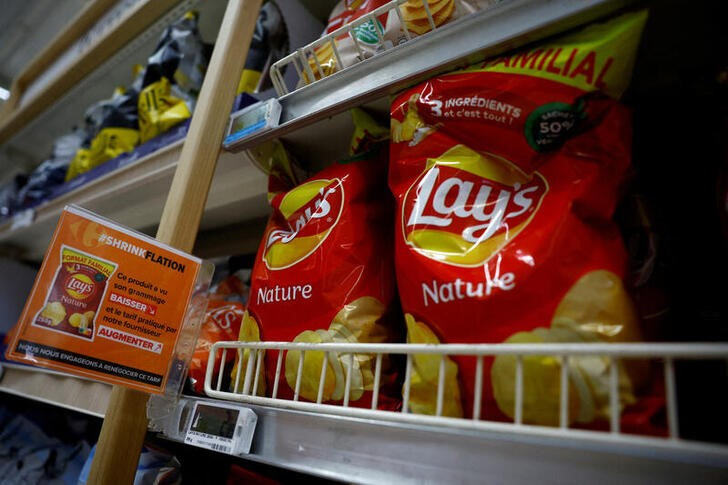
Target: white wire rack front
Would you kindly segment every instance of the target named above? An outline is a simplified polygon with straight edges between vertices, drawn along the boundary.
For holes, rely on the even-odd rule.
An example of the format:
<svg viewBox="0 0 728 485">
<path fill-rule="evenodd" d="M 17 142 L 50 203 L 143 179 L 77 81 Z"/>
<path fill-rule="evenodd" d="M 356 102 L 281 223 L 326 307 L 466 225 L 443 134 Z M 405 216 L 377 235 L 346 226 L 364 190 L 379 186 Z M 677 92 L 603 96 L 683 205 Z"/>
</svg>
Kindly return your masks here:
<svg viewBox="0 0 728 485">
<path fill-rule="evenodd" d="M 728 344 L 660 344 L 640 343 L 618 344 L 480 344 L 476 345 L 452 344 L 380 344 L 253 342 L 217 342 L 211 347 L 205 382 L 205 393 L 211 397 L 279 408 L 342 416 L 412 424 L 476 430 L 505 431 L 526 431 L 540 435 L 567 438 L 572 437 L 646 444 L 660 447 L 666 444 L 699 449 L 706 446 L 714 453 L 717 446 L 680 440 L 674 365 L 674 360 L 728 360 Z M 621 359 L 645 359 L 661 361 L 664 375 L 668 433 L 666 438 L 640 436 L 622 433 L 620 429 L 619 378 L 618 366 Z M 568 383 L 569 357 L 605 357 L 609 362 L 610 432 L 575 429 L 569 427 Z M 523 424 L 523 359 L 527 356 L 553 356 L 561 362 L 559 427 Z M 503 355 L 516 356 L 515 385 L 515 409 L 513 422 L 498 422 L 481 419 L 484 358 Z M 473 356 L 476 360 L 472 418 L 442 417 L 446 356 Z M 435 416 L 408 413 L 414 354 L 433 354 L 441 356 L 440 361 Z M 405 362 L 401 412 L 377 409 L 377 398 L 380 387 L 383 356 L 404 355 Z M 374 358 L 375 363 L 371 405 L 369 409 L 350 406 L 351 378 L 351 363 L 357 354 L 367 354 Z M 344 399 L 339 403 L 322 403 L 322 397 L 329 354 L 349 360 L 350 366 L 344 366 L 345 374 Z M 323 352 L 317 402 L 310 402 L 299 399 L 304 356 L 307 351 Z M 280 399 L 278 389 L 284 355 L 289 350 L 298 351 L 299 362 L 292 399 Z M 270 352 L 276 364 L 274 385 L 269 397 L 257 396 L 265 352 Z M 232 370 L 233 365 L 226 365 L 227 352 L 237 352 L 237 378 L 230 391 L 222 389 L 223 376 Z M 728 446 L 717 445 L 718 453 L 728 459 Z M 245 377 L 241 378 L 244 351 L 248 353 Z M 221 354 L 220 366 L 215 369 L 215 358 Z M 219 377 L 213 383 L 215 370 Z"/>
<path fill-rule="evenodd" d="M 423 35 L 438 29 L 428 1 L 424 0 L 393 0 L 325 35 L 274 63 L 271 67 L 271 77 L 278 96 L 290 93 L 283 79 L 283 73 L 287 67 L 292 66 L 298 74 L 299 82 L 305 85 L 311 84 L 332 74 L 325 72 L 316 54 L 317 49 L 324 48 L 327 44 L 331 48 L 336 64 L 334 73 L 362 61 L 375 54 L 365 49 L 357 37 L 357 29 L 370 24 L 378 40 L 376 54 L 395 47 L 394 43 L 385 41 L 385 32 L 376 18 L 393 13 L 398 17 L 404 39 L 400 44 L 407 42 L 417 35 L 409 31 L 401 8 L 406 2 L 410 8 L 420 8 L 424 11 L 430 30 Z M 342 62 L 342 57 L 336 39 L 347 35 L 352 41 L 358 54 L 355 59 L 348 59 L 346 64 Z M 315 74 L 312 65 L 316 68 Z"/>
</svg>

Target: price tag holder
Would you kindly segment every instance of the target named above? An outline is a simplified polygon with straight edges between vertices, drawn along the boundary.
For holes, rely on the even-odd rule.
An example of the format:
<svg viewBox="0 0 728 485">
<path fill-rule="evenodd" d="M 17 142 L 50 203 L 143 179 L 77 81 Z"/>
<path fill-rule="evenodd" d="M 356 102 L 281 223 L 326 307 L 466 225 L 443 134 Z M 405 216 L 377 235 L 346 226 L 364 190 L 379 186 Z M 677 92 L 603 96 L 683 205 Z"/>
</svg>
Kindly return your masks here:
<svg viewBox="0 0 728 485">
<path fill-rule="evenodd" d="M 239 456 L 249 453 L 257 421 L 257 416 L 251 409 L 232 405 L 213 403 L 207 402 L 196 402 L 192 410 L 191 417 L 187 422 L 184 443 L 227 454 Z"/>
<path fill-rule="evenodd" d="M 273 98 L 268 100 L 259 102 L 246 107 L 236 112 L 231 115 L 228 130 L 228 134 L 225 139 L 223 144 L 224 148 L 228 148 L 233 144 L 249 136 L 262 132 L 271 130 L 279 124 L 282 109 L 280 104 L 277 99 Z"/>
</svg>

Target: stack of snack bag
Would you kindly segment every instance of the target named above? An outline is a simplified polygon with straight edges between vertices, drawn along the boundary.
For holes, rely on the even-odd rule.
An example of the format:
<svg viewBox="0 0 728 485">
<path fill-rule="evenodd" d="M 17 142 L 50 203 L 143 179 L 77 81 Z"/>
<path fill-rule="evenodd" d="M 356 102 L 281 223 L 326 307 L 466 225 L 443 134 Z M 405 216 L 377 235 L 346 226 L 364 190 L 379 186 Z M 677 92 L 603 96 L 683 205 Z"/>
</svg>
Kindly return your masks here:
<svg viewBox="0 0 728 485">
<path fill-rule="evenodd" d="M 296 174 L 286 153 L 277 142 L 268 149 L 256 155 L 269 158 L 258 162 L 270 171 L 269 193 L 272 211 L 253 269 L 248 310 L 241 328 L 240 341 L 280 341 L 314 343 L 372 343 L 395 342 L 403 336 L 397 324 L 391 238 L 393 204 L 386 185 L 387 156 L 386 143 L 376 143 L 388 137 L 386 128 L 378 127 L 363 111 L 355 110 L 354 120 L 358 127 L 353 140 L 351 158 L 337 162 L 295 187 Z M 322 395 L 323 402 L 340 402 L 344 399 L 346 377 L 350 374 L 351 386 L 349 399 L 352 406 L 369 406 L 373 400 L 374 355 L 360 353 L 354 354 L 328 352 Z M 307 351 L 304 356 L 299 395 L 310 402 L 317 399 L 324 355 L 323 351 Z M 381 391 L 378 397 L 379 408 L 394 409 L 400 402 L 393 362 L 384 358 L 382 365 Z M 278 397 L 290 399 L 293 395 L 300 358 L 300 351 L 287 351 L 278 386 Z M 274 386 L 277 352 L 268 352 L 265 357 L 265 386 L 259 385 L 256 391 L 261 395 Z M 250 355 L 245 351 L 240 374 L 235 365 L 230 389 L 241 390 Z"/>
<path fill-rule="evenodd" d="M 337 59 L 332 46 L 328 42 L 315 49 L 315 59 L 310 59 L 309 64 L 315 79 L 321 78 L 320 68 L 324 77 L 373 55 L 379 51 L 404 42 L 407 38 L 404 32 L 405 28 L 411 38 L 429 32 L 432 28 L 427 13 L 428 9 L 436 28 L 470 13 L 496 3 L 498 0 L 408 0 L 399 7 L 399 15 L 394 9 L 358 26 L 353 30 L 353 34 L 345 34 L 335 39 L 341 65 L 337 65 Z M 327 35 L 388 3 L 391 0 L 341 0 L 332 11 L 323 35 Z"/>
<path fill-rule="evenodd" d="M 430 80 L 399 95 L 391 106 L 390 187 L 397 201 L 395 240 L 396 275 L 410 343 L 501 343 L 638 342 L 644 339 L 638 317 L 624 282 L 628 258 L 618 229 L 612 220 L 621 187 L 630 170 L 631 113 L 617 101 L 627 87 L 647 12 L 630 12 L 569 35 Z M 602 357 L 569 357 L 569 423 L 602 428 L 609 416 L 609 359 Z M 553 426 L 559 424 L 560 362 L 558 356 L 524 356 L 523 361 L 523 422 Z M 618 363 L 618 388 L 623 430 L 661 433 L 657 406 L 645 407 L 638 398 L 651 383 L 645 361 L 623 360 Z M 485 360 L 481 417 L 499 420 L 514 419 L 516 357 L 506 355 Z M 453 357 L 446 360 L 444 415 L 472 416 L 476 367 L 475 358 Z M 440 357 L 422 355 L 414 358 L 410 407 L 412 412 L 434 414 Z"/>
<path fill-rule="evenodd" d="M 188 378 L 188 385 L 194 393 L 204 394 L 204 381 L 208 363 L 209 353 L 213 344 L 219 341 L 233 341 L 238 338 L 247 300 L 248 290 L 247 281 L 249 277 L 250 270 L 238 269 L 229 274 L 210 290 L 207 310 L 189 367 Z M 217 382 L 218 375 L 222 358 L 222 354 L 217 354 L 214 365 L 213 374 L 213 382 Z M 234 353 L 229 351 L 226 355 L 226 367 L 234 360 Z"/>
<path fill-rule="evenodd" d="M 178 21 L 165 29 L 144 70 L 142 85 L 138 100 L 140 140 L 143 143 L 191 117 L 202 83 L 209 59 L 210 48 L 203 42 L 198 29 L 198 13 L 190 10 Z"/>
<path fill-rule="evenodd" d="M 76 152 L 66 174 L 66 182 L 104 163 L 132 150 L 139 144 L 151 139 L 190 117 L 202 82 L 208 61 L 208 47 L 202 41 L 197 28 L 198 16 L 196 12 L 187 12 L 180 20 L 165 29 L 154 51 L 145 67 L 134 66 L 134 81 L 129 88 L 117 88 L 111 98 L 97 103 L 88 108 L 85 115 L 85 128 L 87 136 L 83 144 Z"/>
<path fill-rule="evenodd" d="M 83 144 L 76 152 L 64 179 L 69 181 L 81 174 L 134 149 L 139 144 L 151 139 L 190 117 L 208 62 L 208 48 L 202 41 L 197 28 L 198 17 L 196 12 L 188 12 L 177 22 L 165 29 L 146 67 L 134 66 L 134 81 L 129 88 L 118 87 L 111 98 L 97 103 L 88 108 L 85 115 L 85 128 L 87 136 Z"/>
<path fill-rule="evenodd" d="M 111 98 L 92 105 L 85 114 L 87 138 L 83 146 L 78 149 L 68 169 L 66 176 L 66 182 L 106 162 L 134 149 L 139 144 L 139 137 L 137 107 L 138 91 L 133 85 L 129 90 L 122 87 L 117 88 Z M 139 78 L 139 71 L 137 67 L 137 81 Z"/>
</svg>

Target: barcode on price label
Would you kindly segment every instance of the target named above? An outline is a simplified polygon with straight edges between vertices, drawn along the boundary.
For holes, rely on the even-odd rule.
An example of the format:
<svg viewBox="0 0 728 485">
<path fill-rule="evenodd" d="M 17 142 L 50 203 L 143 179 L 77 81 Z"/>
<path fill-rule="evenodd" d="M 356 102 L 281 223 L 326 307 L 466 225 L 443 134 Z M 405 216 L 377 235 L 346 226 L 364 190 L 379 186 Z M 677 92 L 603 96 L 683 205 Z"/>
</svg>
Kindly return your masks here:
<svg viewBox="0 0 728 485">
<path fill-rule="evenodd" d="M 232 447 L 219 444 L 213 443 L 212 442 L 211 447 L 214 451 L 218 451 L 226 453 L 230 453 Z"/>
<path fill-rule="evenodd" d="M 231 454 L 232 450 L 232 440 L 220 437 L 215 435 L 197 432 L 190 430 L 185 437 L 185 443 L 219 452 Z"/>
</svg>

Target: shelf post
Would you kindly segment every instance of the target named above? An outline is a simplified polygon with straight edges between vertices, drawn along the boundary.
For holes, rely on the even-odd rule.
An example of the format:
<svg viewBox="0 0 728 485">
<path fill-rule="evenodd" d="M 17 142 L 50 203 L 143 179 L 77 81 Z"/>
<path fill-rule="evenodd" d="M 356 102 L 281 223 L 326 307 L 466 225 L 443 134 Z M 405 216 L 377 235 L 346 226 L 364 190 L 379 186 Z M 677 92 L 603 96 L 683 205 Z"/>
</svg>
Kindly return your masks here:
<svg viewBox="0 0 728 485">
<path fill-rule="evenodd" d="M 215 169 L 237 85 L 242 72 L 262 0 L 229 0 L 207 72 L 181 153 L 156 236 L 158 240 L 187 252 L 192 250 Z M 147 394 L 116 386 L 112 392 L 89 475 L 89 484 L 132 484 L 139 456 L 147 428 L 146 408 Z"/>
</svg>

